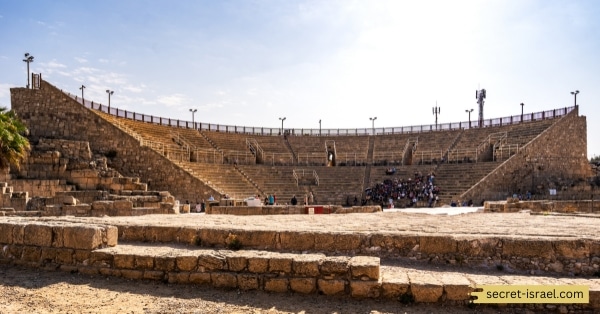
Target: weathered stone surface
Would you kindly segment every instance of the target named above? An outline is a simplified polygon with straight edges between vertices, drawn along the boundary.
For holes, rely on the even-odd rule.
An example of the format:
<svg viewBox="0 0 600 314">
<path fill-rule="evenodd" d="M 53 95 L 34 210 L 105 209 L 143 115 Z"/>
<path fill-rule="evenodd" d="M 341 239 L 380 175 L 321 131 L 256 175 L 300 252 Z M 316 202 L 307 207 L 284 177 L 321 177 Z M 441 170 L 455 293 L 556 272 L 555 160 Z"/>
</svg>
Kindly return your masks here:
<svg viewBox="0 0 600 314">
<path fill-rule="evenodd" d="M 348 264 L 351 270 L 352 278 L 357 279 L 361 279 L 366 276 L 369 280 L 378 280 L 380 273 L 380 257 L 362 256 L 356 256 L 351 258 Z"/>
<path fill-rule="evenodd" d="M 52 227 L 48 225 L 38 224 L 29 224 L 25 226 L 23 242 L 26 245 L 50 247 L 52 243 Z"/>
<path fill-rule="evenodd" d="M 346 274 L 348 271 L 350 258 L 346 256 L 340 256 L 338 257 L 326 257 L 322 261 L 320 267 L 321 273 L 325 275 L 329 275 L 333 274 L 338 275 Z"/>
<path fill-rule="evenodd" d="M 255 256 L 248 257 L 248 271 L 252 272 L 253 273 L 265 273 L 268 271 L 269 261 L 269 256 L 257 256 L 259 255 Z"/>
<path fill-rule="evenodd" d="M 232 273 L 220 272 L 213 272 L 215 273 L 211 273 L 211 281 L 213 285 L 213 286 L 221 288 L 236 288 L 237 286 L 237 277 L 236 275 Z"/>
<path fill-rule="evenodd" d="M 143 255 L 136 255 L 135 257 L 134 266 L 135 264 L 135 269 L 142 270 L 150 270 L 154 268 L 154 258 L 153 256 Z"/>
<path fill-rule="evenodd" d="M 444 291 L 447 300 L 456 300 L 454 301 L 469 300 L 470 298 L 470 294 L 473 290 L 471 283 L 466 277 L 461 274 L 453 273 L 441 273 L 439 279 L 443 283 Z"/>
<path fill-rule="evenodd" d="M 410 289 L 415 301 L 419 303 L 431 303 L 438 302 L 442 296 L 444 289 L 442 283 L 429 273 L 421 272 L 412 272 L 412 271 L 407 273 L 411 284 Z"/>
<path fill-rule="evenodd" d="M 503 248 L 502 252 L 503 256 L 537 257 L 550 258 L 554 257 L 554 252 L 551 240 L 541 240 L 519 239 L 505 239 L 503 242 Z"/>
<path fill-rule="evenodd" d="M 0 244 L 12 244 L 13 242 L 13 238 L 12 240 L 13 234 L 13 225 L 8 223 L 0 223 Z"/>
<path fill-rule="evenodd" d="M 292 270 L 292 256 L 283 254 L 274 255 L 270 258 L 269 263 L 269 272 L 273 272 L 277 273 L 281 272 L 286 274 L 290 274 Z"/>
<path fill-rule="evenodd" d="M 175 270 L 176 268 L 176 258 L 171 256 L 156 256 L 155 259 L 155 269 L 158 270 L 166 272 L 171 272 Z"/>
<path fill-rule="evenodd" d="M 247 257 L 239 253 L 235 252 L 227 255 L 226 258 L 227 267 L 229 271 L 239 272 L 245 270 L 248 264 L 248 260 Z"/>
<path fill-rule="evenodd" d="M 312 293 L 316 291 L 316 278 L 290 278 L 289 281 L 291 290 L 295 292 L 306 294 Z"/>
<path fill-rule="evenodd" d="M 496 254 L 496 250 L 499 240 L 492 238 L 484 238 L 482 239 L 457 239 L 457 253 L 462 254 L 466 256 L 478 256 L 491 257 Z"/>
<path fill-rule="evenodd" d="M 450 237 L 444 236 L 421 236 L 419 243 L 420 247 L 420 251 L 426 254 L 438 254 L 455 253 L 457 250 L 457 245 L 456 240 Z"/>
<path fill-rule="evenodd" d="M 241 230 L 235 232 L 238 238 L 244 247 L 250 247 L 260 249 L 270 249 L 276 247 L 276 241 L 277 231 L 251 231 Z"/>
<path fill-rule="evenodd" d="M 288 291 L 289 280 L 286 278 L 275 278 L 265 277 L 264 280 L 265 280 L 264 289 L 265 291 L 272 292 L 279 292 L 279 293 Z"/>
<path fill-rule="evenodd" d="M 210 254 L 203 254 L 198 257 L 198 266 L 203 268 L 205 271 L 226 270 L 226 260 L 225 256 L 219 254 L 217 252 Z"/>
<path fill-rule="evenodd" d="M 590 248 L 591 244 L 590 241 L 582 240 L 559 240 L 554 242 L 554 248 L 556 255 L 561 257 L 568 258 L 586 258 L 590 256 Z"/>
<path fill-rule="evenodd" d="M 381 293 L 381 282 L 377 281 L 370 281 L 350 280 L 350 286 L 351 296 L 357 298 L 378 298 Z"/>
<path fill-rule="evenodd" d="M 102 247 L 103 241 L 103 228 L 96 226 L 89 225 L 91 226 L 70 226 L 64 229 L 64 246 L 69 248 L 80 249 L 93 249 Z"/>
<path fill-rule="evenodd" d="M 237 276 L 237 280 L 239 289 L 244 290 L 254 290 L 259 289 L 259 277 L 258 275 L 248 274 L 238 274 Z"/>
<path fill-rule="evenodd" d="M 163 280 L 165 276 L 165 273 L 162 271 L 149 270 L 145 270 L 142 277 L 143 279 L 156 280 Z"/>
<path fill-rule="evenodd" d="M 190 283 L 197 284 L 210 284 L 211 280 L 211 276 L 210 273 L 207 273 L 191 272 L 189 278 Z"/>
<path fill-rule="evenodd" d="M 22 260 L 26 262 L 32 262 L 39 263 L 40 261 L 41 253 L 41 249 L 40 247 L 26 246 L 23 249 L 21 259 Z"/>
<path fill-rule="evenodd" d="M 301 232 L 285 231 L 279 233 L 280 239 L 280 244 L 282 249 L 289 250 L 303 251 L 304 250 L 310 250 L 314 249 L 315 245 L 315 238 L 313 233 L 305 232 Z"/>
<path fill-rule="evenodd" d="M 328 280 L 324 279 L 319 279 L 317 282 L 319 291 L 326 295 L 333 295 L 344 294 L 345 292 L 346 286 L 346 282 L 345 280 L 337 279 Z"/>
<path fill-rule="evenodd" d="M 193 255 L 184 255 L 182 256 L 177 256 L 176 259 L 176 265 L 179 270 L 186 271 L 193 271 L 197 269 L 198 263 L 198 257 Z"/>
<path fill-rule="evenodd" d="M 167 276 L 168 278 L 168 282 L 171 283 L 186 284 L 190 282 L 190 273 L 188 272 L 168 272 Z"/>
<path fill-rule="evenodd" d="M 115 268 L 124 269 L 134 269 L 135 267 L 135 256 L 133 255 L 117 254 L 114 257 L 114 266 Z"/>
<path fill-rule="evenodd" d="M 383 274 L 382 281 L 382 297 L 391 299 L 395 299 L 409 292 L 410 282 L 406 272 L 398 272 L 390 273 L 388 272 Z"/>
<path fill-rule="evenodd" d="M 333 250 L 344 251 L 356 250 L 360 249 L 361 243 L 361 239 L 362 235 L 358 233 L 337 233 L 333 235 L 334 239 L 332 246 Z"/>
<path fill-rule="evenodd" d="M 121 271 L 121 275 L 123 278 L 130 279 L 138 280 L 143 278 L 143 274 L 144 272 L 139 270 L 123 269 Z"/>
<path fill-rule="evenodd" d="M 304 255 L 299 255 L 294 258 L 293 263 L 293 271 L 295 275 L 303 276 L 314 277 L 319 275 L 319 266 L 320 262 L 324 257 L 323 255 L 311 254 Z"/>
</svg>

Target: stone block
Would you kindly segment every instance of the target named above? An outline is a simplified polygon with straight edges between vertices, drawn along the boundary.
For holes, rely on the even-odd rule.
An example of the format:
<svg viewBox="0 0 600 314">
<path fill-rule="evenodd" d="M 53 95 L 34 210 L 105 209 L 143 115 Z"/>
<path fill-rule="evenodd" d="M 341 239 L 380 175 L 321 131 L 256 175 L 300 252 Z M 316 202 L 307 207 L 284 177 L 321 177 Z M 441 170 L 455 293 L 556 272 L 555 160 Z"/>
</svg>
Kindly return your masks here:
<svg viewBox="0 0 600 314">
<path fill-rule="evenodd" d="M 298 251 L 313 250 L 315 246 L 315 238 L 313 233 L 305 232 L 284 231 L 279 233 L 281 248 L 285 250 L 291 250 Z"/>
<path fill-rule="evenodd" d="M 226 270 L 226 257 L 216 252 L 213 253 L 207 253 L 201 254 L 198 258 L 198 265 L 200 270 L 207 271 L 213 271 Z"/>
<path fill-rule="evenodd" d="M 385 274 L 382 280 L 382 297 L 390 299 L 396 299 L 404 295 L 409 292 L 410 282 L 408 277 L 405 272 L 396 272 L 392 274 Z"/>
<path fill-rule="evenodd" d="M 359 233 L 337 233 L 333 235 L 334 241 L 330 250 L 341 251 L 347 251 L 358 250 L 360 249 L 363 235 Z"/>
<path fill-rule="evenodd" d="M 237 278 L 236 274 L 225 272 L 213 272 L 215 273 L 211 273 L 211 281 L 213 285 L 214 286 L 220 288 L 236 288 L 237 286 Z"/>
<path fill-rule="evenodd" d="M 430 274 L 421 272 L 409 272 L 408 276 L 411 283 L 410 288 L 411 294 L 413 295 L 415 302 L 420 303 L 431 303 L 438 302 L 442 296 L 444 291 L 443 284 L 438 280 Z"/>
<path fill-rule="evenodd" d="M 74 250 L 72 249 L 61 248 L 57 248 L 56 251 L 55 259 L 56 263 L 69 265 L 74 263 L 73 260 Z"/>
<path fill-rule="evenodd" d="M 113 207 L 114 203 L 113 201 L 95 201 L 91 204 L 92 206 L 92 210 L 97 211 L 109 212 L 115 208 Z"/>
<path fill-rule="evenodd" d="M 227 267 L 229 271 L 239 272 L 245 270 L 248 264 L 248 260 L 247 257 L 240 254 L 234 253 L 232 253 L 226 257 Z"/>
<path fill-rule="evenodd" d="M 315 250 L 326 251 L 330 251 L 333 246 L 334 240 L 335 240 L 331 233 L 314 233 Z"/>
<path fill-rule="evenodd" d="M 254 256 L 248 257 L 248 271 L 254 273 L 266 273 L 268 272 L 269 260 L 269 255 L 261 256 L 258 255 Z"/>
<path fill-rule="evenodd" d="M 471 282 L 464 276 L 460 274 L 446 273 L 441 273 L 439 279 L 443 284 L 444 288 L 444 292 L 447 300 L 459 301 L 468 300 L 470 299 L 470 293 L 474 290 L 471 286 Z"/>
<path fill-rule="evenodd" d="M 99 272 L 98 268 L 90 266 L 78 266 L 78 272 L 81 274 L 93 276 L 99 274 Z"/>
<path fill-rule="evenodd" d="M 119 210 L 132 210 L 133 208 L 133 203 L 129 200 L 115 200 L 113 205 L 114 209 Z"/>
<path fill-rule="evenodd" d="M 25 261 L 26 262 L 31 262 L 38 263 L 40 262 L 41 254 L 41 248 L 39 247 L 29 246 L 25 246 L 22 251 L 21 260 Z"/>
<path fill-rule="evenodd" d="M 343 294 L 345 293 L 346 285 L 346 281 L 344 280 L 337 279 L 329 280 L 323 279 L 319 279 L 317 283 L 319 291 L 326 295 L 336 295 Z"/>
<path fill-rule="evenodd" d="M 457 249 L 457 241 L 453 238 L 446 236 L 421 236 L 419 240 L 419 248 L 422 253 L 427 254 L 439 254 L 456 253 Z"/>
<path fill-rule="evenodd" d="M 162 271 L 150 270 L 144 270 L 142 278 L 144 279 L 153 280 L 157 280 L 161 281 L 164 279 L 165 275 L 166 274 Z"/>
<path fill-rule="evenodd" d="M 96 226 L 89 226 L 73 225 L 65 228 L 63 234 L 64 239 L 63 242 L 65 247 L 77 249 L 87 249 L 89 250 L 99 248 L 103 246 L 103 228 Z"/>
<path fill-rule="evenodd" d="M 113 265 L 113 261 L 114 255 L 110 253 L 96 250 L 91 252 L 91 265 L 98 267 L 109 267 Z"/>
<path fill-rule="evenodd" d="M 23 244 L 27 245 L 47 247 L 50 247 L 52 243 L 52 227 L 48 225 L 38 224 L 30 224 L 25 226 Z"/>
<path fill-rule="evenodd" d="M 124 269 L 135 269 L 135 258 L 137 258 L 133 255 L 119 254 L 115 254 L 113 259 L 113 263 L 115 268 Z"/>
<path fill-rule="evenodd" d="M 173 272 L 176 268 L 176 261 L 175 257 L 171 256 L 156 256 L 155 259 L 155 270 L 158 270 L 163 271 L 169 273 L 169 272 Z"/>
<path fill-rule="evenodd" d="M 554 252 L 552 244 L 552 241 L 548 240 L 517 239 L 504 239 L 503 242 L 502 255 L 505 256 L 533 257 L 552 258 L 554 257 Z"/>
<path fill-rule="evenodd" d="M 0 244 L 12 244 L 13 242 L 13 225 L 8 223 L 0 223 Z"/>
<path fill-rule="evenodd" d="M 190 283 L 190 277 L 191 273 L 187 272 L 168 272 L 167 276 L 168 280 L 169 283 L 186 284 Z"/>
<path fill-rule="evenodd" d="M 12 230 L 12 243 L 15 244 L 22 245 L 24 242 L 25 224 L 14 224 Z"/>
<path fill-rule="evenodd" d="M 351 272 L 352 278 L 356 279 L 367 280 L 378 280 L 380 273 L 380 257 L 362 256 L 355 256 L 350 259 L 349 264 L 348 262 Z"/>
<path fill-rule="evenodd" d="M 177 256 L 176 259 L 176 263 L 177 269 L 184 271 L 193 271 L 197 269 L 198 263 L 198 257 L 196 256 L 191 255 L 187 256 L 183 255 L 185 256 Z"/>
<path fill-rule="evenodd" d="M 292 266 L 293 267 L 293 271 L 295 275 L 300 276 L 315 277 L 319 275 L 319 265 L 322 259 L 324 259 L 324 255 L 310 254 L 306 254 L 304 255 L 298 255 L 294 258 Z"/>
<path fill-rule="evenodd" d="M 290 287 L 292 291 L 300 293 L 307 294 L 314 293 L 316 290 L 316 278 L 290 278 L 289 281 Z"/>
<path fill-rule="evenodd" d="M 119 227 L 120 231 L 120 239 L 123 241 L 139 242 L 143 242 L 146 241 L 145 232 L 145 228 L 140 226 L 121 226 Z"/>
<path fill-rule="evenodd" d="M 176 242 L 179 235 L 178 234 L 179 228 L 156 226 L 145 226 L 145 240 L 152 242 Z"/>
<path fill-rule="evenodd" d="M 276 245 L 276 241 L 277 231 L 260 231 L 250 230 L 252 231 L 245 230 L 241 230 L 235 233 L 244 247 L 248 247 L 260 249 L 273 249 Z"/>
<path fill-rule="evenodd" d="M 265 277 L 265 283 L 264 290 L 270 292 L 277 292 L 281 293 L 286 292 L 288 291 L 289 281 L 287 278 L 281 278 Z"/>
<path fill-rule="evenodd" d="M 466 256 L 470 256 L 491 257 L 495 256 L 499 240 L 492 238 L 484 238 L 480 239 L 461 239 L 457 240 L 457 253 Z"/>
<path fill-rule="evenodd" d="M 209 273 L 191 272 L 189 278 L 190 283 L 197 284 L 210 284 L 211 280 L 211 274 Z"/>
<path fill-rule="evenodd" d="M 556 253 L 557 257 L 570 258 L 586 258 L 590 256 L 590 250 L 591 244 L 589 240 L 555 240 L 554 243 L 554 250 Z"/>
<path fill-rule="evenodd" d="M 269 272 L 290 274 L 292 270 L 292 255 L 280 254 L 276 255 L 273 255 L 269 261 Z"/>
<path fill-rule="evenodd" d="M 105 226 L 105 231 L 103 234 L 104 236 L 102 240 L 105 246 L 113 247 L 118 244 L 118 228 L 115 226 Z"/>
<path fill-rule="evenodd" d="M 340 256 L 338 257 L 325 257 L 321 262 L 320 269 L 322 275 L 343 275 L 348 273 L 349 268 L 349 264 L 350 258 L 345 256 Z"/>
<path fill-rule="evenodd" d="M 150 270 L 154 268 L 154 257 L 149 255 L 143 256 L 145 255 L 136 255 L 134 258 L 134 265 L 135 269 L 142 270 Z"/>
<path fill-rule="evenodd" d="M 89 250 L 79 250 L 75 249 L 73 253 L 73 257 L 74 263 L 79 264 L 87 265 L 90 264 L 91 256 L 91 251 Z"/>
<path fill-rule="evenodd" d="M 351 296 L 357 298 L 378 298 L 381 293 L 381 282 L 377 281 L 372 281 L 350 280 L 350 286 Z"/>
<path fill-rule="evenodd" d="M 259 277 L 258 275 L 248 274 L 238 274 L 237 277 L 238 288 L 242 290 L 254 290 L 259 289 Z"/>
<path fill-rule="evenodd" d="M 230 233 L 226 230 L 214 229 L 202 229 L 200 232 L 201 240 L 203 245 L 211 245 L 224 246 L 225 244 L 226 239 Z"/>
</svg>

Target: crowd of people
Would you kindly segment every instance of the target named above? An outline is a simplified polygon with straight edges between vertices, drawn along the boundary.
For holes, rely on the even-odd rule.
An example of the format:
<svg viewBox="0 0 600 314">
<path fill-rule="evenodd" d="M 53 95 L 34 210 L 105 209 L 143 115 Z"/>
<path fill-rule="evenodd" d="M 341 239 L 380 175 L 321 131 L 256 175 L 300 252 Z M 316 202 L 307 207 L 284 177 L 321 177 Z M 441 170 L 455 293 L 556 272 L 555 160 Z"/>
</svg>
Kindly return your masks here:
<svg viewBox="0 0 600 314">
<path fill-rule="evenodd" d="M 366 199 L 361 203 L 366 204 L 378 204 L 385 208 L 394 208 L 396 203 L 401 203 L 403 206 L 410 207 L 416 206 L 417 202 L 426 201 L 429 207 L 434 207 L 438 199 L 440 188 L 434 184 L 435 176 L 433 172 L 426 175 L 416 172 L 412 178 L 404 179 L 395 178 L 385 179 L 382 183 L 378 183 L 374 186 L 369 188 L 365 191 Z"/>
</svg>

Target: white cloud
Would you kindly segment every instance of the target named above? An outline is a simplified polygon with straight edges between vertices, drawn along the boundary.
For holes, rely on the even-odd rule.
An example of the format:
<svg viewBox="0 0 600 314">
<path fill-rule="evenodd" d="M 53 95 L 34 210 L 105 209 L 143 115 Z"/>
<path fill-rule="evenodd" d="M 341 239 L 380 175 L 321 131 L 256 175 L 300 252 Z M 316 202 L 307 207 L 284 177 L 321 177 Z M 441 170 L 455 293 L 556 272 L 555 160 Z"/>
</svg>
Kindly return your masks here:
<svg viewBox="0 0 600 314">
<path fill-rule="evenodd" d="M 88 61 L 87 59 L 83 58 L 75 57 L 75 60 L 80 63 L 87 63 Z"/>
<path fill-rule="evenodd" d="M 189 99 L 182 94 L 171 94 L 173 95 L 160 96 L 157 98 L 157 102 L 161 104 L 165 105 L 168 107 L 175 107 L 182 106 L 189 102 Z"/>
</svg>

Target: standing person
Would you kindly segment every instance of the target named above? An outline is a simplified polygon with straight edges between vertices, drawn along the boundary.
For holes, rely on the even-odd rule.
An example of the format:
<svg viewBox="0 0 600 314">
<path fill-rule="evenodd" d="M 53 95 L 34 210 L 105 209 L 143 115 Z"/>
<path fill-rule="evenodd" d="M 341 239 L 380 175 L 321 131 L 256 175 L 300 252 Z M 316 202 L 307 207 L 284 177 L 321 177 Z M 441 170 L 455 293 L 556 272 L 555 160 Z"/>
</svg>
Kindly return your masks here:
<svg viewBox="0 0 600 314">
<path fill-rule="evenodd" d="M 311 206 L 314 202 L 314 196 L 312 192 L 312 190 L 309 194 L 309 203 Z"/>
<path fill-rule="evenodd" d="M 308 197 L 306 193 L 304 196 L 304 205 L 308 205 Z"/>
<path fill-rule="evenodd" d="M 201 205 L 200 212 L 205 212 L 205 207 L 206 209 L 205 205 L 205 201 L 203 198 L 201 201 L 200 207 Z"/>
<path fill-rule="evenodd" d="M 268 198 L 269 205 L 274 205 L 274 199 L 273 195 L 269 195 Z"/>
<path fill-rule="evenodd" d="M 202 210 L 201 205 L 197 200 L 195 207 L 195 212 L 200 213 Z"/>
<path fill-rule="evenodd" d="M 294 194 L 291 200 L 291 205 L 297 205 L 297 200 L 295 195 Z"/>
</svg>

